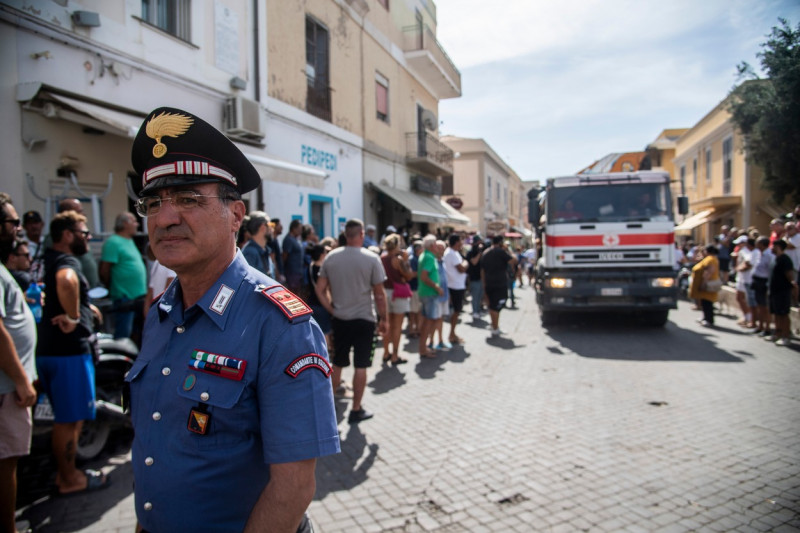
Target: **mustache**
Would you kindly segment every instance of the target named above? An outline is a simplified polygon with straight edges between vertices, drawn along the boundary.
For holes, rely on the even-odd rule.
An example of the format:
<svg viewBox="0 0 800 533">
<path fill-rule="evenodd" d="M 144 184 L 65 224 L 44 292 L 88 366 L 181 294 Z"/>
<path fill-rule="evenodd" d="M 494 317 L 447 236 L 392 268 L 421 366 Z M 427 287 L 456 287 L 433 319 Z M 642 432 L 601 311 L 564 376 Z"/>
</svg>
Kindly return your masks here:
<svg viewBox="0 0 800 533">
<path fill-rule="evenodd" d="M 156 228 L 152 239 L 156 242 L 167 239 L 176 238 L 189 238 L 191 233 L 187 228 L 180 226 L 173 226 L 166 228 Z"/>
</svg>

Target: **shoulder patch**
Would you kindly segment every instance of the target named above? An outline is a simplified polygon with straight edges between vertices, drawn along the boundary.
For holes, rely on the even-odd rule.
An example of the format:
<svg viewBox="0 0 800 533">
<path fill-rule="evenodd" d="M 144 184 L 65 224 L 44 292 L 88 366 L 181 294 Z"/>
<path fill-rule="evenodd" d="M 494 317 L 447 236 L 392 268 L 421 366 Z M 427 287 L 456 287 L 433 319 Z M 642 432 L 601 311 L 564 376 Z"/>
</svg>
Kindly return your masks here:
<svg viewBox="0 0 800 533">
<path fill-rule="evenodd" d="M 290 321 L 298 318 L 313 314 L 311 308 L 299 297 L 285 288 L 279 285 L 264 288 L 260 291 L 267 299 L 273 302 L 284 314 Z"/>
<path fill-rule="evenodd" d="M 295 378 L 302 372 L 311 368 L 315 368 L 319 370 L 328 378 L 331 374 L 331 367 L 324 357 L 315 353 L 310 353 L 301 356 L 294 360 L 285 370 L 286 373 L 293 378 Z"/>
</svg>

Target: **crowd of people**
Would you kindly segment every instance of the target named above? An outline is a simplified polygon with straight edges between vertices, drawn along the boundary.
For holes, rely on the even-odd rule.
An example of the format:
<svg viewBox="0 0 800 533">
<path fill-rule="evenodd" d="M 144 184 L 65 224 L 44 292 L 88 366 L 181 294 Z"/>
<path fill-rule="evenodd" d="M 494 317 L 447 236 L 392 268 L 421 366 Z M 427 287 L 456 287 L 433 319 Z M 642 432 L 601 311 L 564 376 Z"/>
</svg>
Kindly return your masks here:
<svg viewBox="0 0 800 533">
<path fill-rule="evenodd" d="M 697 308 L 702 310 L 703 315 L 699 322 L 706 327 L 714 327 L 714 305 L 719 298 L 719 292 L 724 285 L 732 285 L 736 292 L 736 300 L 742 314 L 738 325 L 780 346 L 789 346 L 791 342 L 791 307 L 798 307 L 798 288 L 800 264 L 800 233 L 797 226 L 800 222 L 800 205 L 782 219 L 773 219 L 766 235 L 754 227 L 742 229 L 723 226 L 719 235 L 714 238 L 714 242 L 703 246 L 688 241 L 681 247 L 676 245 L 676 269 L 691 268 L 692 273 L 689 297 L 697 302 Z"/>
</svg>

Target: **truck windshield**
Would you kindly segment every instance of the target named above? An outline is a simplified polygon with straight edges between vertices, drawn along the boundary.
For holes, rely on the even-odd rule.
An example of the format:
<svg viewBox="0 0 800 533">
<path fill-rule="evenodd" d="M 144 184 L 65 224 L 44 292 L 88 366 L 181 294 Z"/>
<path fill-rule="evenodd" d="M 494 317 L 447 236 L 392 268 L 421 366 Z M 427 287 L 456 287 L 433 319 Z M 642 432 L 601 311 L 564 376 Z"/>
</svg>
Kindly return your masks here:
<svg viewBox="0 0 800 533">
<path fill-rule="evenodd" d="M 568 187 L 552 187 L 547 191 L 548 213 L 548 223 L 581 222 L 650 221 L 662 221 L 673 220 L 669 189 L 667 183 L 632 183 L 615 185 L 592 185 Z"/>
</svg>

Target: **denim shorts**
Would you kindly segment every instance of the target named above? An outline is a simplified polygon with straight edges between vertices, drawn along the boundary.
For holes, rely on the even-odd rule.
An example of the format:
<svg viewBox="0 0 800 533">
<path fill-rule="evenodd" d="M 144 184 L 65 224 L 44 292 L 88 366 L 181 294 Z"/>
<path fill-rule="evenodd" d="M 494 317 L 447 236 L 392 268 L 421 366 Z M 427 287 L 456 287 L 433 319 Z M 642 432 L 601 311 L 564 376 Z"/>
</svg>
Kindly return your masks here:
<svg viewBox="0 0 800 533">
<path fill-rule="evenodd" d="M 425 297 L 420 297 L 421 311 L 423 317 L 430 320 L 437 320 L 442 317 L 441 310 L 441 306 L 439 305 L 438 296 L 423 296 Z"/>
</svg>

